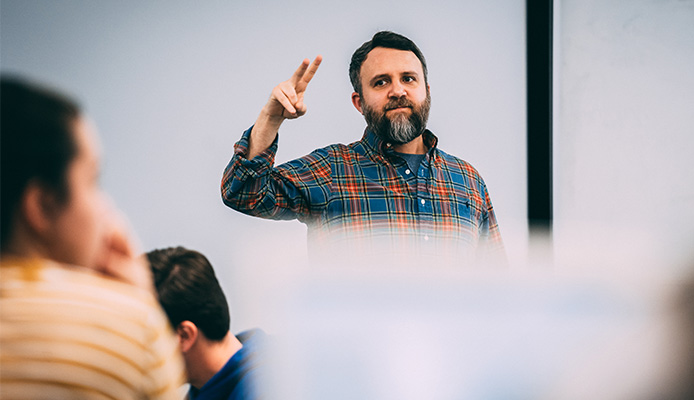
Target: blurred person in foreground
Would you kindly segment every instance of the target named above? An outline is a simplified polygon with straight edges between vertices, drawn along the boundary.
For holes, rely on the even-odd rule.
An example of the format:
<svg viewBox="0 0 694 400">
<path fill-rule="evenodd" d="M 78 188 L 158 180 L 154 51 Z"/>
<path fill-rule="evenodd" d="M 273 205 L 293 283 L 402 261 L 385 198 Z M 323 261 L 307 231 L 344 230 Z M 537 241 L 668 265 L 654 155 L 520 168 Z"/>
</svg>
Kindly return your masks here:
<svg viewBox="0 0 694 400">
<path fill-rule="evenodd" d="M 290 79 L 276 86 L 253 126 L 245 131 L 235 146 L 233 156 L 224 172 L 221 187 L 223 202 L 235 210 L 258 217 L 281 220 L 297 219 L 307 225 L 309 244 L 312 250 L 327 247 L 326 255 L 335 254 L 329 248 L 336 244 L 367 255 L 380 254 L 407 260 L 410 256 L 421 256 L 430 265 L 435 261 L 449 261 L 458 266 L 484 261 L 506 262 L 503 243 L 487 187 L 481 176 L 472 165 L 438 148 L 438 139 L 427 127 L 431 99 L 425 57 L 414 42 L 398 33 L 383 31 L 377 33 L 353 53 L 348 71 L 354 91 L 351 95 L 352 104 L 364 117 L 367 125 L 361 140 L 348 145 L 336 144 L 317 150 L 306 156 L 275 167 L 273 163 L 278 147 L 278 131 L 284 120 L 302 117 L 308 111 L 303 97 L 322 60 L 320 55 L 310 64 L 306 58 Z M 341 129 L 338 125 L 324 129 Z M 341 251 L 346 256 L 353 251 Z"/>
<path fill-rule="evenodd" d="M 149 270 L 143 257 L 137 257 L 132 241 L 99 187 L 99 153 L 94 129 L 74 102 L 59 94 L 16 78 L 2 77 L 0 95 L 1 200 L 0 321 L 0 399 L 180 399 L 179 389 L 185 380 L 182 361 L 173 335 L 154 293 Z"/>
<path fill-rule="evenodd" d="M 210 400 L 215 399 L 236 400 L 259 399 L 264 391 L 258 383 L 262 369 L 262 349 L 266 334 L 258 329 L 245 331 L 236 336 L 230 332 L 230 313 L 226 298 L 208 259 L 199 252 L 180 247 L 152 250 L 147 254 L 152 270 L 159 299 L 178 337 L 185 364 L 190 385 L 189 398 L 193 400 Z"/>
</svg>

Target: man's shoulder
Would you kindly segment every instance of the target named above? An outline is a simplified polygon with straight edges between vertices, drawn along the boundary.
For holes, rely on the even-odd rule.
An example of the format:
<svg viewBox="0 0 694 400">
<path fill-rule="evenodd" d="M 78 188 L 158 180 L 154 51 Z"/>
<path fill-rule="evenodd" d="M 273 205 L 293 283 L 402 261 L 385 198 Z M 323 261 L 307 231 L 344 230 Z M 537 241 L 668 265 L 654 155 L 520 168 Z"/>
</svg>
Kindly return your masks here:
<svg viewBox="0 0 694 400">
<path fill-rule="evenodd" d="M 442 170 L 447 171 L 446 175 L 450 177 L 454 182 L 458 182 L 468 187 L 475 187 L 482 191 L 486 191 L 486 184 L 482 176 L 472 164 L 458 157 L 454 156 L 439 149 L 437 149 L 439 160 L 438 164 Z"/>
<path fill-rule="evenodd" d="M 56 298 L 56 303 L 62 302 L 60 307 L 82 307 L 86 306 L 107 310 L 111 313 L 126 316 L 131 319 L 150 319 L 149 313 L 158 310 L 156 299 L 152 293 L 124 282 L 102 275 L 91 269 L 58 263 L 50 260 L 26 260 L 11 266 L 4 263 L 2 281 L 8 287 L 14 288 L 21 297 L 36 296 L 46 298 Z M 35 290 L 28 291 L 23 289 L 32 286 Z M 8 280 L 13 282 L 11 286 L 7 285 Z M 95 319 L 100 316 L 97 312 Z"/>
<path fill-rule="evenodd" d="M 363 147 L 363 140 L 358 140 L 348 144 L 340 143 L 336 143 L 314 150 L 318 152 L 329 154 L 347 154 L 351 153 L 358 152 L 361 147 Z"/>
<path fill-rule="evenodd" d="M 264 340 L 266 336 L 265 332 L 258 328 L 254 328 L 239 333 L 235 335 L 243 345 L 237 352 L 232 355 L 224 366 L 203 387 L 201 391 L 190 389 L 200 398 L 207 398 L 224 393 L 227 399 L 253 399 L 258 398 L 258 388 L 255 381 L 263 368 L 264 361 L 262 357 Z"/>
<path fill-rule="evenodd" d="M 363 146 L 360 141 L 357 141 L 349 144 L 337 143 L 328 145 L 314 150 L 310 153 L 304 156 L 287 162 L 284 164 L 288 166 L 305 165 L 315 165 L 319 164 L 332 165 L 336 163 L 340 163 L 349 162 L 350 160 L 357 161 L 364 153 Z"/>
<path fill-rule="evenodd" d="M 472 175 L 479 176 L 480 175 L 476 168 L 470 163 L 465 160 L 444 151 L 439 148 L 437 148 L 438 155 L 440 156 L 442 162 L 446 167 L 458 169 Z"/>
<path fill-rule="evenodd" d="M 258 328 L 253 328 L 241 332 L 235 335 L 240 342 L 245 343 L 251 341 L 257 341 L 262 340 L 266 337 L 266 333 L 262 329 Z"/>
<path fill-rule="evenodd" d="M 84 369 L 96 372 L 71 380 L 69 384 L 87 389 L 99 384 L 102 375 L 108 375 L 110 380 L 132 381 L 129 391 L 152 390 L 172 391 L 183 382 L 178 379 L 184 367 L 176 352 L 176 343 L 165 316 L 153 293 L 100 275 L 91 270 L 44 260 L 29 260 L 26 264 L 3 265 L 0 295 L 3 311 L 0 324 L 12 327 L 3 338 L 20 341 L 31 335 L 46 336 L 34 344 L 32 357 L 43 354 L 34 360 L 38 366 L 54 365 L 54 355 L 59 354 Z M 63 377 L 54 374 L 52 368 L 40 368 L 37 380 L 62 382 Z M 66 353 L 61 350 L 76 344 L 90 351 Z M 114 353 L 127 364 L 119 362 L 105 367 L 104 360 L 112 360 Z M 131 398 L 114 392 L 112 398 Z M 37 321 L 30 325 L 24 321 Z M 11 302 L 12 307 L 3 307 Z M 162 378 L 152 379 L 155 375 Z"/>
</svg>

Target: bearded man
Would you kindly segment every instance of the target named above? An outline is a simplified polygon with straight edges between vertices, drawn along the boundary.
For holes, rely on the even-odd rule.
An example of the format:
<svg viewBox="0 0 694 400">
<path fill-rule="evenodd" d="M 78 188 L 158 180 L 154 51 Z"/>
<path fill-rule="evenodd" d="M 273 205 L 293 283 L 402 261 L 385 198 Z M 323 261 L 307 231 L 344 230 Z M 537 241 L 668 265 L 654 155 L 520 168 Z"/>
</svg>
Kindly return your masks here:
<svg viewBox="0 0 694 400">
<path fill-rule="evenodd" d="M 333 254 L 333 244 L 348 245 L 351 255 L 377 251 L 405 258 L 434 255 L 457 264 L 479 261 L 479 255 L 495 254 L 495 259 L 503 258 L 503 244 L 487 187 L 478 172 L 468 163 L 438 149 L 436 136 L 426 128 L 431 103 L 425 58 L 419 48 L 409 39 L 393 32 L 383 31 L 377 33 L 353 53 L 350 65 L 350 79 L 353 86 L 352 103 L 365 118 L 367 126 L 362 139 L 349 145 L 335 144 L 315 151 L 304 157 L 273 167 L 278 141 L 278 130 L 284 120 L 297 118 L 305 114 L 304 93 L 323 59 L 319 55 L 311 64 L 305 59 L 290 79 L 275 87 L 255 123 L 236 144 L 234 154 L 224 172 L 221 188 L 224 204 L 238 211 L 263 218 L 283 220 L 296 219 L 307 224 L 309 243 L 314 250 L 322 249 Z"/>
</svg>

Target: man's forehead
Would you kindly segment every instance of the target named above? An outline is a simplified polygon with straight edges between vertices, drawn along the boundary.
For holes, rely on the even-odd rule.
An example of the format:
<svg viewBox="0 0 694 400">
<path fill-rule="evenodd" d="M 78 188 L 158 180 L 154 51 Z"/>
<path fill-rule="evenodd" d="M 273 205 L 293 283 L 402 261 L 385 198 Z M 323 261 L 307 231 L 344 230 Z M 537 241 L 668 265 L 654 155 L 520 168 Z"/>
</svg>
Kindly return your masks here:
<svg viewBox="0 0 694 400">
<path fill-rule="evenodd" d="M 409 72 L 419 74 L 423 73 L 423 68 L 421 62 L 414 52 L 407 50 L 403 50 L 381 47 L 376 47 L 370 51 L 361 67 L 362 73 L 369 72 L 373 75 L 378 75 L 387 72 Z"/>
</svg>

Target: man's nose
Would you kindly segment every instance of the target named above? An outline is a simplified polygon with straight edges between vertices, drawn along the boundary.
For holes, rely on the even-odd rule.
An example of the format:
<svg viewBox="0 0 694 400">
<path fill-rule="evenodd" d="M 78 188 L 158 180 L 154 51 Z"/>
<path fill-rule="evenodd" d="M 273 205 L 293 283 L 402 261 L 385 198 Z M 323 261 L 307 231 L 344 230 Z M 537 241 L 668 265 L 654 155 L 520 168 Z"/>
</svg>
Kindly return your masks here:
<svg viewBox="0 0 694 400">
<path fill-rule="evenodd" d="M 389 94 L 390 97 L 395 98 L 400 98 L 406 96 L 407 93 L 404 85 L 399 81 L 395 81 L 391 86 Z"/>
</svg>

